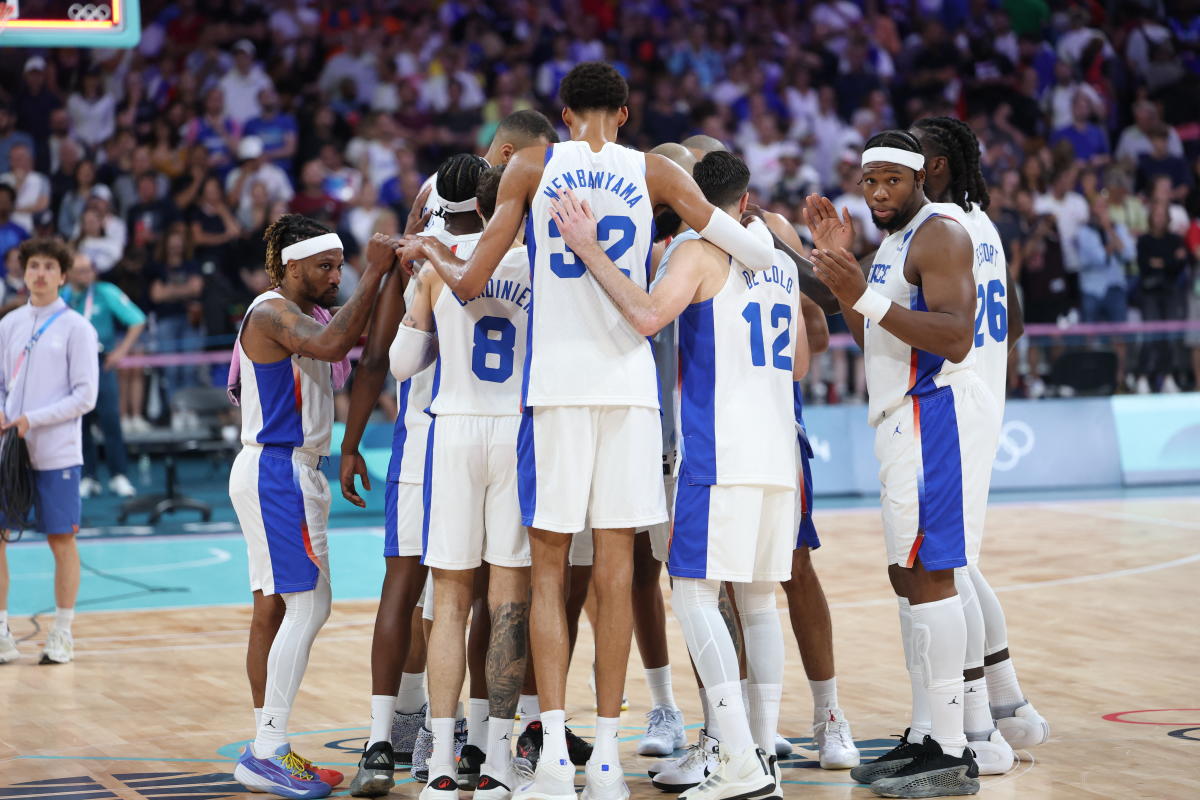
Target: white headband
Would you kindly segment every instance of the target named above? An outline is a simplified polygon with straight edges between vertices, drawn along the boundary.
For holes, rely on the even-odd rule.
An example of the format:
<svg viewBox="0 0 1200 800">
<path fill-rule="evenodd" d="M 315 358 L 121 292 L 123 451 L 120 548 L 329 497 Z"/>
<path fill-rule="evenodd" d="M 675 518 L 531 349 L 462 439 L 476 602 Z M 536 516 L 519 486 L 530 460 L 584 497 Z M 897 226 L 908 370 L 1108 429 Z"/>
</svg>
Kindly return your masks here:
<svg viewBox="0 0 1200 800">
<path fill-rule="evenodd" d="M 440 201 L 441 209 L 446 213 L 459 213 L 473 211 L 477 209 L 477 201 L 475 196 L 462 201 L 449 201 L 443 198 Z"/>
<path fill-rule="evenodd" d="M 901 165 L 917 171 L 923 168 L 926 159 L 922 154 L 891 147 L 873 147 L 866 150 L 862 153 L 861 166 L 865 168 L 869 163 L 878 162 L 886 162 Z"/>
<path fill-rule="evenodd" d="M 281 263 L 286 264 L 290 261 L 303 259 L 332 249 L 343 249 L 343 245 L 337 233 L 326 233 L 321 235 L 294 243 L 284 248 L 281 253 Z"/>
</svg>

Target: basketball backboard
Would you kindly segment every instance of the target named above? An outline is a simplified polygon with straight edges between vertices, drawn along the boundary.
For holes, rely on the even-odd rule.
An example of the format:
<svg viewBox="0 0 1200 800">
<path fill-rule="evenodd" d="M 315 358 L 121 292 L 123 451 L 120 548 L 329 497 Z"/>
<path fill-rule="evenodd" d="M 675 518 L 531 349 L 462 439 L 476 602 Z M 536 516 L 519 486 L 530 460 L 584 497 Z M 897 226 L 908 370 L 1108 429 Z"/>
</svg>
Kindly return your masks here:
<svg viewBox="0 0 1200 800">
<path fill-rule="evenodd" d="M 141 28 L 139 0 L 100 0 L 96 2 L 77 2 L 73 0 L 0 0 L 0 47 L 58 47 L 63 46 L 111 48 L 136 46 L 140 38 Z"/>
</svg>

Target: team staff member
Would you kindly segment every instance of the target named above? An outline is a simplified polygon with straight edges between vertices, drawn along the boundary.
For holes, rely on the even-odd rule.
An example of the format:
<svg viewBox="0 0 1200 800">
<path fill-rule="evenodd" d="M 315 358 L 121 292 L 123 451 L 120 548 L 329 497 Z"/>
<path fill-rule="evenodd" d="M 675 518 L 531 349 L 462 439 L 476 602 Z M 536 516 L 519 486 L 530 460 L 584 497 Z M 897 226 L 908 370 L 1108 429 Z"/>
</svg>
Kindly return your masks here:
<svg viewBox="0 0 1200 800">
<path fill-rule="evenodd" d="M 98 393 L 94 410 L 84 417 L 82 429 L 84 457 L 80 493 L 82 498 L 100 494 L 101 486 L 97 479 L 97 448 L 90 427 L 98 423 L 104 435 L 105 456 L 109 472 L 109 490 L 121 497 L 131 497 L 137 492 L 126 476 L 127 454 L 120 422 L 120 398 L 116 367 L 130 351 L 145 328 L 146 316 L 117 286 L 106 281 L 97 281 L 97 272 L 91 259 L 83 253 L 76 253 L 67 284 L 60 293 L 70 307 L 84 316 L 95 327 L 99 342 Z M 125 328 L 124 336 L 118 340 L 118 325 Z"/>
<path fill-rule="evenodd" d="M 58 296 L 72 263 L 72 254 L 65 244 L 50 238 L 24 241 L 19 250 L 24 282 L 29 290 L 29 301 L 0 320 L 0 431 L 15 430 L 26 442 L 34 475 L 35 530 L 46 535 L 55 559 L 55 621 L 41 657 L 41 663 L 67 663 L 74 657 L 71 627 L 80 580 L 80 563 L 75 541 L 81 514 L 79 488 L 82 462 L 81 417 L 96 405 L 98 375 L 96 330 Z M 19 655 L 7 623 L 8 572 L 4 537 L 0 537 L 0 663 L 14 660 Z M 0 518 L 0 531 L 21 527 L 25 521 Z"/>
</svg>

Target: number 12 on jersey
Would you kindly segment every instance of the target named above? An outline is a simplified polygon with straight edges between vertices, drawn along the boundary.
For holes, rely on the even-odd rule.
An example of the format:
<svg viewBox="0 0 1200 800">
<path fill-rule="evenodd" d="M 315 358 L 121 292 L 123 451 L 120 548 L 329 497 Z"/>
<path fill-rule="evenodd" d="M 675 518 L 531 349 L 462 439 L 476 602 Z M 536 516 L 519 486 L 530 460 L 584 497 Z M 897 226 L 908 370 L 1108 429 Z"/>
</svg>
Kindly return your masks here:
<svg viewBox="0 0 1200 800">
<path fill-rule="evenodd" d="M 770 308 L 770 325 L 773 330 L 780 330 L 772 345 L 772 366 L 791 372 L 793 364 L 789 349 L 792 312 L 790 305 L 779 303 Z M 749 302 L 741 313 L 743 317 L 750 325 L 750 344 L 752 364 L 756 366 L 766 366 L 766 358 L 764 340 L 764 328 L 761 305 L 757 302 Z"/>
</svg>

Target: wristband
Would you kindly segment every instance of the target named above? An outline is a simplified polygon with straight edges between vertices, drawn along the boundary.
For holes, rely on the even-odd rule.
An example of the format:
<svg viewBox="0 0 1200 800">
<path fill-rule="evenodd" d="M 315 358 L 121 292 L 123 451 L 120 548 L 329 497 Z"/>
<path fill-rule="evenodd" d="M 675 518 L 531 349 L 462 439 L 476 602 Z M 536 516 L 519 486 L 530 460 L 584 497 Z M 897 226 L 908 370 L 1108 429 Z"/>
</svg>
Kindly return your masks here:
<svg viewBox="0 0 1200 800">
<path fill-rule="evenodd" d="M 879 324 L 892 306 L 892 301 L 882 294 L 868 287 L 852 307 L 854 311 L 860 313 L 863 317 Z"/>
</svg>

